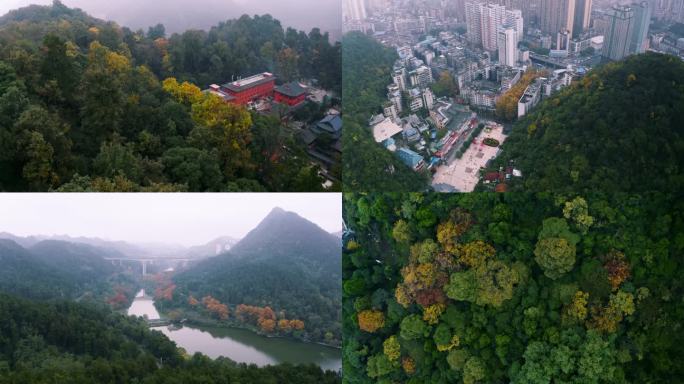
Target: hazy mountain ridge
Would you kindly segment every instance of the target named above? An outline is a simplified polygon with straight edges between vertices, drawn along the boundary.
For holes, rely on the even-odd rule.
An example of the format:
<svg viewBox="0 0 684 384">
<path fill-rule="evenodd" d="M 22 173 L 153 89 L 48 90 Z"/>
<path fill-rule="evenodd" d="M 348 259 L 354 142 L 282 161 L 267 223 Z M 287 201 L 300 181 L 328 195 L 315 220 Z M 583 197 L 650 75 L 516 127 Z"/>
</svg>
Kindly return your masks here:
<svg viewBox="0 0 684 384">
<path fill-rule="evenodd" d="M 341 39 L 342 17 L 341 3 L 336 0 L 318 0 L 314 1 L 310 0 L 289 0 L 285 2 L 274 0 L 268 3 L 245 0 L 197 0 L 191 3 L 185 0 L 165 0 L 163 6 L 147 1 L 123 0 L 112 2 L 85 0 L 63 0 L 66 6 L 79 8 L 91 15 L 101 19 L 114 20 L 120 25 L 145 30 L 149 27 L 161 23 L 165 25 L 168 33 L 179 33 L 192 29 L 200 29 L 207 30 L 217 23 L 244 15 L 269 14 L 283 22 L 283 26 L 309 31 L 317 27 L 325 32 L 329 32 L 333 40 Z M 14 10 L 0 18 L 0 23 L 9 16 L 16 19 L 22 16 Z M 30 3 L 51 4 L 52 0 L 34 0 Z M 8 10 L 0 6 L 0 14 Z M 33 9 L 44 6 L 32 5 Z"/>
<path fill-rule="evenodd" d="M 192 252 L 193 248 L 204 247 L 218 240 L 216 239 L 209 243 L 201 246 L 185 247 L 180 245 L 167 243 L 133 243 L 125 241 L 111 240 L 107 240 L 96 237 L 74 237 L 67 235 L 40 235 L 18 236 L 8 232 L 0 232 L 0 239 L 8 239 L 13 241 L 26 248 L 29 248 L 41 242 L 48 241 L 58 241 L 88 245 L 100 249 L 104 257 L 111 258 L 134 258 L 145 257 L 149 258 L 162 257 L 191 257 L 189 258 L 210 256 L 216 253 L 204 255 L 199 255 Z M 221 237 L 220 239 L 227 239 L 230 237 Z"/>
<path fill-rule="evenodd" d="M 46 241 L 57 241 L 88 245 L 94 247 L 100 248 L 107 257 L 119 257 L 124 258 L 128 257 L 145 256 L 149 255 L 149 250 L 146 250 L 139 246 L 123 241 L 112 241 L 94 237 L 74 237 L 67 235 L 40 235 L 18 236 L 8 232 L 0 232 L 0 239 L 8 239 L 13 241 L 26 248 L 30 248 L 39 243 Z"/>
<path fill-rule="evenodd" d="M 24 297 L 36 299 L 73 298 L 91 290 L 102 292 L 108 290 L 108 279 L 120 270 L 105 260 L 102 256 L 106 251 L 89 245 L 50 240 L 39 242 L 26 249 L 11 239 L 0 239 L 0 291 L 6 292 Z"/>
<path fill-rule="evenodd" d="M 228 251 L 240 241 L 240 240 L 230 236 L 221 236 L 202 245 L 193 246 L 189 248 L 184 252 L 186 257 L 193 258 L 210 257 Z"/>
<path fill-rule="evenodd" d="M 123 241 L 107 240 L 96 237 L 74 237 L 67 235 L 40 235 L 18 236 L 8 232 L 0 232 L 0 239 L 10 240 L 25 248 L 30 248 L 42 242 L 50 241 L 65 242 L 86 245 L 99 249 L 102 256 L 106 258 L 171 257 L 198 258 L 210 257 L 217 255 L 217 245 L 225 252 L 229 250 L 241 240 L 231 236 L 221 236 L 203 244 L 187 247 L 181 245 L 165 243 L 134 243 Z"/>
</svg>

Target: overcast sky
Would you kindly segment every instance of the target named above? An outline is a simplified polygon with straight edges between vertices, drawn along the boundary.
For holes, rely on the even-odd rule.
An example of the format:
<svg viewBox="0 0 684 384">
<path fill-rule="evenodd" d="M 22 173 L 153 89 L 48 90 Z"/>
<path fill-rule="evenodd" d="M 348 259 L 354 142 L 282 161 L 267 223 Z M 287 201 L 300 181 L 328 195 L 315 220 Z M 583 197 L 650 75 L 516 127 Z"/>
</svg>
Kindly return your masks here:
<svg viewBox="0 0 684 384">
<path fill-rule="evenodd" d="M 204 244 L 220 236 L 243 237 L 252 229 L 276 206 L 298 214 L 329 232 L 341 231 L 341 194 L 334 193 L 300 194 L 291 193 L 219 194 L 98 194 L 0 194 L 0 232 L 9 232 L 19 236 L 36 235 L 60 235 L 81 236 L 141 243 L 157 243 L 178 244 L 187 246 Z"/>
<path fill-rule="evenodd" d="M 65 5 L 82 9 L 96 17 L 114 21 L 135 30 L 159 23 L 165 24 L 168 32 L 180 32 L 192 28 L 207 29 L 219 22 L 246 14 L 252 15 L 268 13 L 280 20 L 284 27 L 291 26 L 308 32 L 315 26 L 324 31 L 329 31 L 333 37 L 340 37 L 342 20 L 341 0 L 61 0 Z M 11 10 L 31 4 L 49 5 L 53 0 L 0 0 L 0 16 Z"/>
</svg>

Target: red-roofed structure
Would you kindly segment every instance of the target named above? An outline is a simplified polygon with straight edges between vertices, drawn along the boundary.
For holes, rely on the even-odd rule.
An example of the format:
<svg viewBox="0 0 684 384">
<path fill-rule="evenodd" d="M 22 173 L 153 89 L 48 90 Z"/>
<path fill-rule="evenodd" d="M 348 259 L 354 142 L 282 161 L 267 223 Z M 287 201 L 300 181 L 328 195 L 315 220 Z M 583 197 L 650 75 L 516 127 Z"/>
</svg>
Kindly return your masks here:
<svg viewBox="0 0 684 384">
<path fill-rule="evenodd" d="M 286 104 L 290 106 L 295 106 L 305 101 L 307 93 L 305 89 L 297 82 L 292 82 L 276 87 L 275 90 L 275 94 L 274 98 L 277 103 Z"/>
<path fill-rule="evenodd" d="M 500 175 L 499 172 L 490 172 L 486 174 L 485 173 L 484 180 L 487 181 L 492 182 L 497 181 L 500 179 Z"/>
<path fill-rule="evenodd" d="M 228 101 L 241 105 L 245 105 L 251 101 L 261 98 L 273 96 L 276 78 L 273 74 L 266 72 L 222 85 L 220 87 L 220 92 L 221 92 L 231 97 Z"/>
</svg>

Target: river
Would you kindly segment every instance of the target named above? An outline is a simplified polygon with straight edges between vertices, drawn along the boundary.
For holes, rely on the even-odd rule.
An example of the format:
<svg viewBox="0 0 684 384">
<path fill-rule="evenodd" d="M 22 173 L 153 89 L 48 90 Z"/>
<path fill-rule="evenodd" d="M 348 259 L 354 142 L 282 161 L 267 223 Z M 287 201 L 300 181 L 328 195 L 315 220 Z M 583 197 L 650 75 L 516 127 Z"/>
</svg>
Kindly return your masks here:
<svg viewBox="0 0 684 384">
<path fill-rule="evenodd" d="M 238 362 L 253 363 L 261 366 L 289 362 L 295 364 L 315 363 L 324 369 L 337 370 L 341 369 L 341 350 L 311 343 L 305 343 L 290 339 L 264 337 L 245 329 L 195 326 L 185 326 L 178 330 L 171 330 L 167 327 L 160 327 L 152 328 L 162 332 L 179 346 L 183 348 L 190 354 L 200 352 L 213 358 L 224 356 Z M 152 298 L 145 296 L 143 289 L 136 296 L 128 311 L 128 315 L 145 316 L 149 319 L 159 319 L 160 315 L 156 309 Z"/>
</svg>

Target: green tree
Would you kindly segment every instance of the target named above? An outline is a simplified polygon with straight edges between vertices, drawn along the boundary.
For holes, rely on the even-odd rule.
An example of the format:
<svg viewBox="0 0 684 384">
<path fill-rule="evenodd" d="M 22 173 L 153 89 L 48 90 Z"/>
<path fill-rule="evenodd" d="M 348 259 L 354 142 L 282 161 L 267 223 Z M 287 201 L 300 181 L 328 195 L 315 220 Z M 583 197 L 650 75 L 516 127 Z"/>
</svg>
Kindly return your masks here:
<svg viewBox="0 0 684 384">
<path fill-rule="evenodd" d="M 463 371 L 463 380 L 464 384 L 471 384 L 476 383 L 486 378 L 486 368 L 484 362 L 480 358 L 476 357 L 472 357 L 467 360 L 464 366 Z"/>
<path fill-rule="evenodd" d="M 123 144 L 117 141 L 103 143 L 100 152 L 93 162 L 94 169 L 97 175 L 107 178 L 122 175 L 135 182 L 140 182 L 143 177 L 143 172 L 140 159 L 135 154 L 131 146 Z"/>
<path fill-rule="evenodd" d="M 169 179 L 179 183 L 188 185 L 191 191 L 217 191 L 221 190 L 223 179 L 219 163 L 218 157 L 215 152 L 209 152 L 195 148 L 172 148 L 163 154 L 162 161 L 165 172 Z"/>
<path fill-rule="evenodd" d="M 392 232 L 395 240 L 400 243 L 409 243 L 411 240 L 411 231 L 409 226 L 406 221 L 402 220 L 398 220 L 394 225 Z"/>
<path fill-rule="evenodd" d="M 558 218 L 550 218 L 543 221 L 543 225 L 538 237 L 539 239 L 534 251 L 536 261 L 542 268 L 546 276 L 555 280 L 572 269 L 575 263 L 576 247 L 579 237 L 570 231 L 567 223 L 564 219 Z"/>
<path fill-rule="evenodd" d="M 419 315 L 415 314 L 407 316 L 403 319 L 400 325 L 401 330 L 400 333 L 401 337 L 406 340 L 411 340 L 418 339 L 424 336 L 428 329 L 428 327 L 423 321 Z"/>
<path fill-rule="evenodd" d="M 367 372 L 368 376 L 372 378 L 377 378 L 389 374 L 393 369 L 392 363 L 387 356 L 383 354 L 373 356 L 369 357 L 367 364 Z"/>
<path fill-rule="evenodd" d="M 566 202 L 563 211 L 564 217 L 569 220 L 571 220 L 582 233 L 586 233 L 593 223 L 594 221 L 593 217 L 588 214 L 588 206 L 586 200 L 580 197 L 577 197 L 571 201 Z"/>
<path fill-rule="evenodd" d="M 54 184 L 55 178 L 53 170 L 53 157 L 54 151 L 52 147 L 46 142 L 41 134 L 37 132 L 33 132 L 29 134 L 25 150 L 26 163 L 23 168 L 23 176 L 26 180 L 31 190 L 38 191 L 49 189 Z"/>
</svg>

